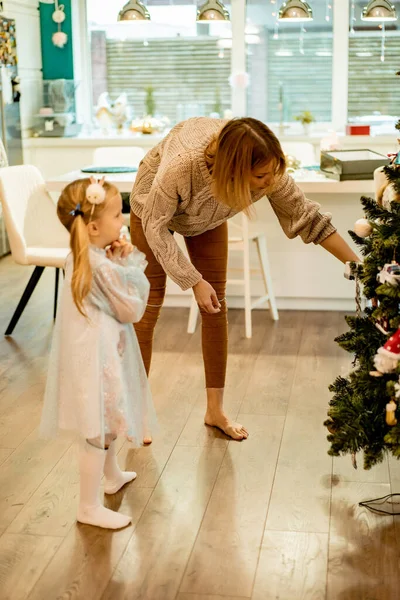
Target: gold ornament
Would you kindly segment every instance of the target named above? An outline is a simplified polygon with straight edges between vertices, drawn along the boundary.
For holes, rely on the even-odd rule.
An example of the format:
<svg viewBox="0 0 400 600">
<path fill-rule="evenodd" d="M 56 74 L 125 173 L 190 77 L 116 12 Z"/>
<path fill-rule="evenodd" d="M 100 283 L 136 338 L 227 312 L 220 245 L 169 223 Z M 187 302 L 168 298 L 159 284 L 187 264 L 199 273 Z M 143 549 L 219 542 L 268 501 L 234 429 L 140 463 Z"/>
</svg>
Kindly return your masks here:
<svg viewBox="0 0 400 600">
<path fill-rule="evenodd" d="M 386 405 L 386 421 L 387 425 L 392 426 L 396 425 L 397 424 L 397 420 L 395 414 L 396 408 L 397 410 L 397 405 L 394 399 L 391 399 L 389 403 L 387 404 Z"/>
</svg>

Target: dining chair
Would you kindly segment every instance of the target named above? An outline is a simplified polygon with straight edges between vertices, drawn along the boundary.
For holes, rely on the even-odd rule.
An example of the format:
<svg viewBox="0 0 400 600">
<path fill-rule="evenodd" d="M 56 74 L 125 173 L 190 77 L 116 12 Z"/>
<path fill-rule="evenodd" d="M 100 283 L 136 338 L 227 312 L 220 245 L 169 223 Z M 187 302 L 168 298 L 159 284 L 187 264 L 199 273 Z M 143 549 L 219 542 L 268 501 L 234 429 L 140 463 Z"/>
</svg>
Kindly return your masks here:
<svg viewBox="0 0 400 600">
<path fill-rule="evenodd" d="M 41 174 L 35 166 L 27 165 L 0 168 L 0 200 L 2 205 L 4 221 L 10 245 L 12 257 L 17 264 L 35 267 L 4 335 L 11 335 L 29 300 L 45 268 L 50 266 L 55 268 L 55 284 L 53 317 L 56 317 L 59 279 L 59 272 L 64 266 L 66 258 L 70 251 L 69 244 L 69 234 L 57 217 L 55 204 L 46 189 L 45 183 Z"/>
</svg>

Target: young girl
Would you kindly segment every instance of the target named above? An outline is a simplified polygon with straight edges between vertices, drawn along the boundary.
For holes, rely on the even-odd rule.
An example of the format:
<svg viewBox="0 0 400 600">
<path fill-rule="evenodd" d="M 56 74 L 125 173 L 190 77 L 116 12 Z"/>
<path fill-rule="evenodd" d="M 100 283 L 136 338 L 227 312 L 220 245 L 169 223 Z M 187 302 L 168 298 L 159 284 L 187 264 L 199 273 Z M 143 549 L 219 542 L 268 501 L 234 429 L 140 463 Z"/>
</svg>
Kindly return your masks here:
<svg viewBox="0 0 400 600">
<path fill-rule="evenodd" d="M 103 473 L 105 477 L 104 491 L 112 495 L 137 476 L 135 472 L 122 472 L 117 464 L 116 449 L 117 434 L 140 442 L 156 420 L 146 375 L 132 323 L 140 320 L 145 310 L 149 292 L 149 283 L 144 273 L 146 265 L 145 256 L 124 240 L 118 240 L 123 222 L 121 196 L 116 188 L 103 180 L 97 183 L 92 178 L 73 181 L 64 189 L 59 200 L 57 210 L 59 218 L 70 233 L 71 253 L 67 259 L 65 271 L 65 282 L 52 345 L 41 428 L 45 435 L 54 434 L 57 429 L 76 430 L 82 437 L 80 452 L 80 499 L 77 517 L 79 522 L 115 530 L 128 525 L 132 518 L 105 508 L 100 501 L 100 485 Z"/>
</svg>

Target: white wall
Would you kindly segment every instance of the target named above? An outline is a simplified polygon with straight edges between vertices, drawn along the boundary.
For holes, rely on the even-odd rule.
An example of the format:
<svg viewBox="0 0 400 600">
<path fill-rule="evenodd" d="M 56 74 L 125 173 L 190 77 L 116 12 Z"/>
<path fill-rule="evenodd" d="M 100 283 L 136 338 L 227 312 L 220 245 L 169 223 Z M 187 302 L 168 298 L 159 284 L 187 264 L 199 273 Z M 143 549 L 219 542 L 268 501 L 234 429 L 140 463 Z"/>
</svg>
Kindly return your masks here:
<svg viewBox="0 0 400 600">
<path fill-rule="evenodd" d="M 18 69 L 21 82 L 21 105 L 20 103 L 22 128 L 23 136 L 27 136 L 27 131 L 33 124 L 33 115 L 38 112 L 39 107 L 42 102 L 42 70 L 40 31 L 40 25 L 38 5 L 38 0 L 5 0 L 3 4 L 4 6 L 3 16 L 9 18 L 15 19 L 16 23 L 17 44 L 18 58 L 19 62 Z"/>
</svg>

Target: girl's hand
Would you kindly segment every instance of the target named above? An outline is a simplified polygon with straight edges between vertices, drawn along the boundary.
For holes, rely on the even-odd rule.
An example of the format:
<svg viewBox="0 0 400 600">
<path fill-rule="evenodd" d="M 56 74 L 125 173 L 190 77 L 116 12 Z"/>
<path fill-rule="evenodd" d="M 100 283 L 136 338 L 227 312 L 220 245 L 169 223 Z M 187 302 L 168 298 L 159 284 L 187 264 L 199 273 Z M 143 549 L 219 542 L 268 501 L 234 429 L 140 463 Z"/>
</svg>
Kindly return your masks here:
<svg viewBox="0 0 400 600">
<path fill-rule="evenodd" d="M 216 293 L 212 286 L 206 281 L 202 279 L 192 288 L 193 290 L 196 301 L 200 309 L 202 309 L 206 312 L 212 314 L 220 312 L 221 305 L 218 300 Z"/>
<path fill-rule="evenodd" d="M 132 244 L 126 240 L 127 239 L 123 237 L 118 240 L 114 241 L 108 249 L 106 254 L 109 259 L 125 258 L 132 252 L 134 248 Z"/>
</svg>

